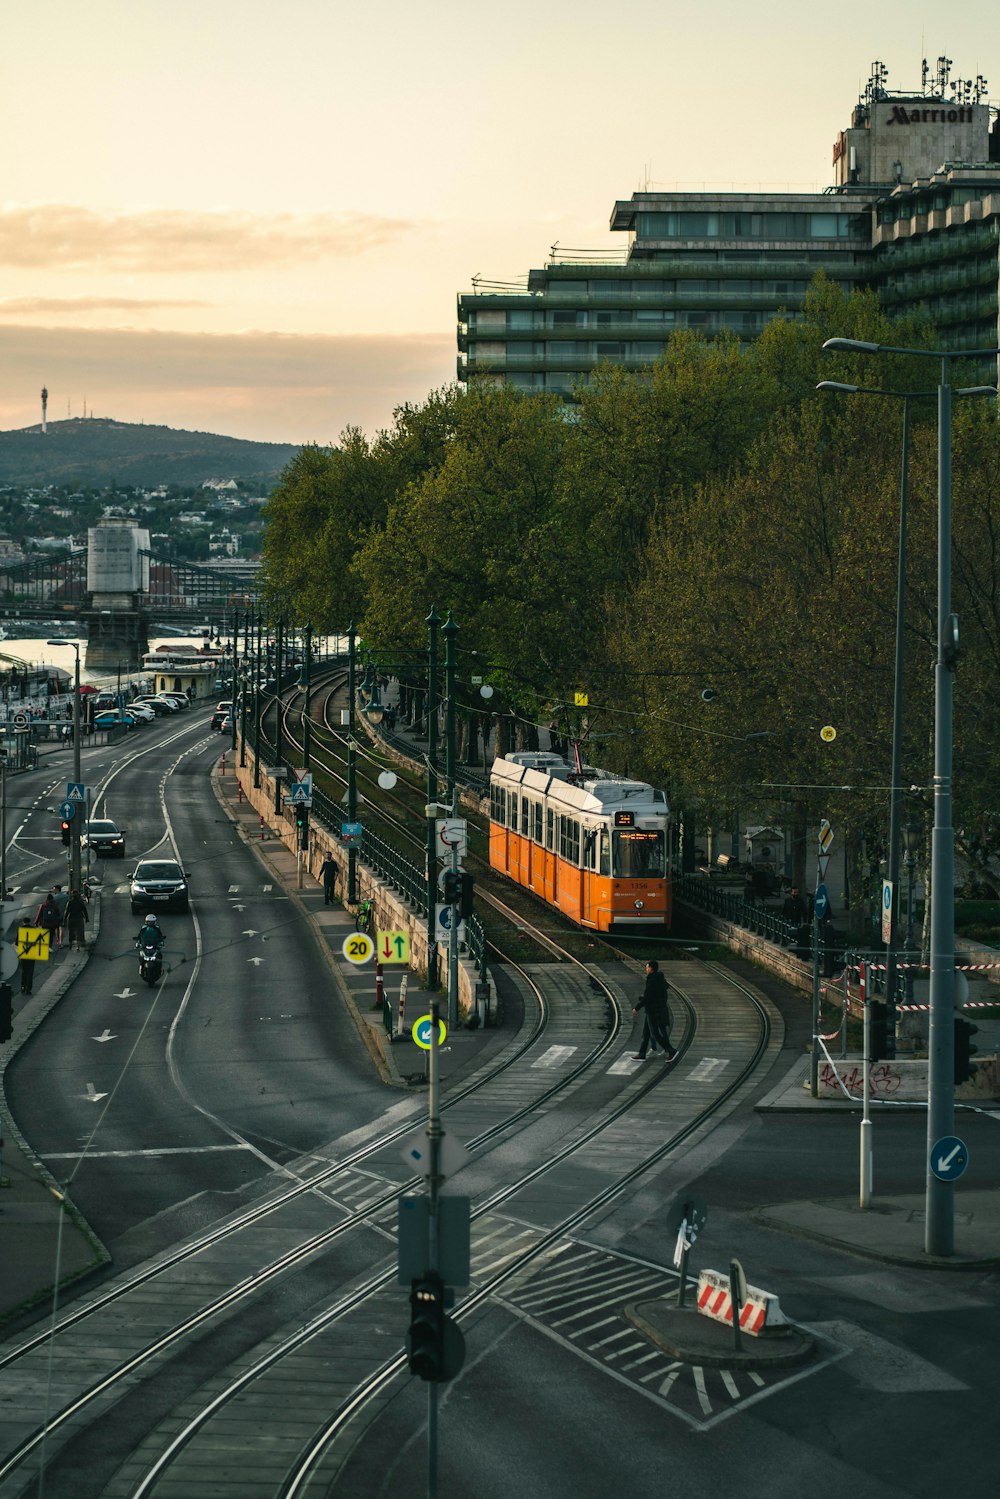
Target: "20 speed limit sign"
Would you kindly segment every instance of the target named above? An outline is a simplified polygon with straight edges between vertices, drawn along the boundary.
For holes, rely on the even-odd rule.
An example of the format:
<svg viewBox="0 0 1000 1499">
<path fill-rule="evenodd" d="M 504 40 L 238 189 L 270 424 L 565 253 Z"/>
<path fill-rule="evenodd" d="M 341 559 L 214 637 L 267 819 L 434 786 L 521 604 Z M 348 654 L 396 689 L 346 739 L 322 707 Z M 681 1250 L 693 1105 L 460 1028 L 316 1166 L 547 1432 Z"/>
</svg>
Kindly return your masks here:
<svg viewBox="0 0 1000 1499">
<path fill-rule="evenodd" d="M 363 964 L 371 960 L 375 952 L 375 944 L 372 938 L 366 933 L 353 933 L 345 939 L 342 946 L 343 955 L 349 961 L 357 965 Z"/>
</svg>

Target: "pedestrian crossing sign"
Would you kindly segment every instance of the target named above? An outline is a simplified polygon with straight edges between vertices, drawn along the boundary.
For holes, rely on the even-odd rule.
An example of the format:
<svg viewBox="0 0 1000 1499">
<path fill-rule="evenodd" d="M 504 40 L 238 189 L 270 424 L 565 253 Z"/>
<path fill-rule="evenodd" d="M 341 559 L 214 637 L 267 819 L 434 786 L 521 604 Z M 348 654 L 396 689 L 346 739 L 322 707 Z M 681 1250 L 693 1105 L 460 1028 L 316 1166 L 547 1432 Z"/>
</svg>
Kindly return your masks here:
<svg viewBox="0 0 1000 1499">
<path fill-rule="evenodd" d="M 18 958 L 36 961 L 48 961 L 50 956 L 50 931 L 46 928 L 19 927 L 17 938 L 17 952 Z"/>
<path fill-rule="evenodd" d="M 79 803 L 87 801 L 87 787 L 82 783 L 67 783 L 67 789 L 66 800 Z"/>
</svg>

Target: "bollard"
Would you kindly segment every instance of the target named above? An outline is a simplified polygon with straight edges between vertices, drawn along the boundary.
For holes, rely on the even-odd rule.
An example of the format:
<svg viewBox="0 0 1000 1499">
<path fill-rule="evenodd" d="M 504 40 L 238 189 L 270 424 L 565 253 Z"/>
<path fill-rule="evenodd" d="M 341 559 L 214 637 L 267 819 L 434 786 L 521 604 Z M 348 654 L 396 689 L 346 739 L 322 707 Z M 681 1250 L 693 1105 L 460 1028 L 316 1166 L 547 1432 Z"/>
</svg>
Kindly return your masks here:
<svg viewBox="0 0 1000 1499">
<path fill-rule="evenodd" d="M 238 781 L 238 804 L 241 804 L 243 800 L 242 783 Z"/>
<path fill-rule="evenodd" d="M 404 1036 L 405 1016 L 405 1008 L 406 994 L 408 982 L 408 974 L 404 974 L 401 980 L 399 998 L 399 1014 L 397 1035 Z"/>
<path fill-rule="evenodd" d="M 221 775 L 225 776 L 226 772 L 226 754 L 224 750 L 221 757 Z"/>
<path fill-rule="evenodd" d="M 385 990 L 382 965 L 376 956 L 375 965 L 375 1009 L 381 1009 L 383 1024 L 387 1034 L 392 1035 L 392 1026 L 391 1007 L 387 1002 Z"/>
<path fill-rule="evenodd" d="M 260 838 L 262 842 L 265 837 L 265 824 L 263 816 L 261 815 L 259 820 L 260 824 Z"/>
</svg>

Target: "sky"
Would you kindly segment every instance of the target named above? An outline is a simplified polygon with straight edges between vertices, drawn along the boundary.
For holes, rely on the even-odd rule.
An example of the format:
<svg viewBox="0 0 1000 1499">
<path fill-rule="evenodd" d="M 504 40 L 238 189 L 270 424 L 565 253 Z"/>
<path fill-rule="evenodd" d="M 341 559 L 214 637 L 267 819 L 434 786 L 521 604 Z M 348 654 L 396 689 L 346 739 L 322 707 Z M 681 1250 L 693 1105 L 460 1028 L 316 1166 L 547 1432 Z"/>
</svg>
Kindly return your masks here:
<svg viewBox="0 0 1000 1499">
<path fill-rule="evenodd" d="M 500 10 L 468 0 L 365 0 L 86 0 L 20 6 L 5 0 L 0 55 L 0 430 L 39 422 L 41 386 L 49 390 L 49 421 L 89 414 L 282 442 L 331 444 L 350 425 L 372 433 L 391 424 L 393 410 L 455 380 L 457 295 L 477 276 L 513 282 L 547 259 L 553 246 L 622 255 L 627 237 L 607 231 L 613 203 L 644 187 L 817 190 L 832 180 L 831 149 L 878 58 L 888 65 L 890 89 L 919 89 L 922 58 L 952 57 L 954 77 L 991 76 L 995 8 L 970 0 L 947 20 L 919 0 L 842 0 L 835 10 L 790 0 L 718 0 L 709 8 L 678 0 L 636 0 L 621 8 L 590 0 L 559 6 L 512 0 Z"/>
</svg>

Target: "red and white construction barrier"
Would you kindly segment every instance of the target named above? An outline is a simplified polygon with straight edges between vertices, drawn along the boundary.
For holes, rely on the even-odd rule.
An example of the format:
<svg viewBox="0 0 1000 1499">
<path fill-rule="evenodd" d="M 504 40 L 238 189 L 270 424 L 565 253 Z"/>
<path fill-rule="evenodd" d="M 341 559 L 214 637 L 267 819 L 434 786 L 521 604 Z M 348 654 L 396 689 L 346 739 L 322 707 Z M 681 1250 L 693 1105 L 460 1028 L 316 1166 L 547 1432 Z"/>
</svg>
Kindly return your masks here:
<svg viewBox="0 0 1000 1499">
<path fill-rule="evenodd" d="M 697 1310 L 702 1314 L 731 1326 L 733 1319 L 732 1295 L 729 1276 L 710 1270 L 701 1270 L 698 1285 Z M 758 1337 L 765 1329 L 785 1324 L 786 1320 L 783 1314 L 777 1297 L 747 1284 L 747 1301 L 741 1308 L 739 1322 L 741 1330 Z"/>
</svg>

